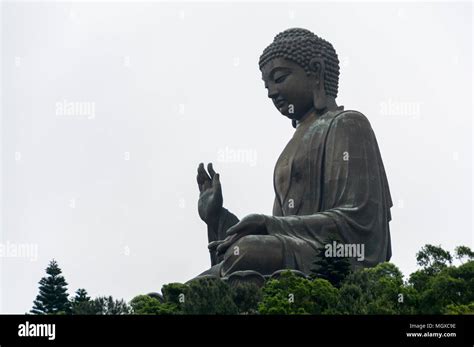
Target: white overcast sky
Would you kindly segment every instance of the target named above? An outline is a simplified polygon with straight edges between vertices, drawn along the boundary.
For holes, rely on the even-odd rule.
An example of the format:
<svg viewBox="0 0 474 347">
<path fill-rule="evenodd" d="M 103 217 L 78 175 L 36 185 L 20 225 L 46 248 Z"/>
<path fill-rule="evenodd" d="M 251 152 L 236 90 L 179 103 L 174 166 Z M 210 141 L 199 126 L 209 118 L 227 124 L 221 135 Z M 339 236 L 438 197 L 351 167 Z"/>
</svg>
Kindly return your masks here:
<svg viewBox="0 0 474 347">
<path fill-rule="evenodd" d="M 391 230 L 394 263 L 407 275 L 416 269 L 415 254 L 426 243 L 439 244 L 452 251 L 457 244 L 472 245 L 472 3 L 426 3 L 271 3 L 139 3 L 125 2 L 96 3 L 56 2 L 2 3 L 1 30 L 2 174 L 1 241 L 4 246 L 36 245 L 37 257 L 2 256 L 0 270 L 0 313 L 23 313 L 29 310 L 38 292 L 38 284 L 50 259 L 56 258 L 68 282 L 70 295 L 78 288 L 86 288 L 91 296 L 108 295 L 129 300 L 139 294 L 160 290 L 164 283 L 186 281 L 209 267 L 206 228 L 197 215 L 198 190 L 195 179 L 198 162 L 213 161 L 223 183 L 224 205 L 240 217 L 250 213 L 271 214 L 274 195 L 272 178 L 275 162 L 294 131 L 289 121 L 279 114 L 266 95 L 258 67 L 258 57 L 278 32 L 291 27 L 306 27 L 333 44 L 341 61 L 339 104 L 363 112 L 370 121 L 378 139 L 393 199 Z M 69 103 L 91 106 L 89 114 L 61 114 L 57 107 Z M 231 155 L 237 151 L 248 154 L 238 160 Z"/>
</svg>

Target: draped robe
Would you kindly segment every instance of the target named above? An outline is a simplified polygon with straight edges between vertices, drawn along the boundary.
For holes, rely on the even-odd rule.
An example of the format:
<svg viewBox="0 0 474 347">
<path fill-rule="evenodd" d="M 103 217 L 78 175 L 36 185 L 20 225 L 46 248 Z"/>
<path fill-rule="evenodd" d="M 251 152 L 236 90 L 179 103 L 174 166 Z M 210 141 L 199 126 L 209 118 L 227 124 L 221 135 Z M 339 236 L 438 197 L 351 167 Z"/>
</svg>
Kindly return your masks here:
<svg viewBox="0 0 474 347">
<path fill-rule="evenodd" d="M 367 118 L 361 112 L 346 110 L 340 107 L 319 116 L 312 114 L 298 125 L 292 138 L 281 154 L 275 166 L 274 177 L 275 196 L 272 216 L 265 216 L 266 231 L 280 240 L 283 247 L 283 268 L 294 269 L 309 273 L 319 248 L 331 237 L 339 239 L 342 243 L 354 245 L 365 245 L 363 259 L 350 258 L 352 268 L 369 267 L 391 259 L 391 246 L 389 225 L 392 202 L 385 171 L 375 135 Z M 215 238 L 224 239 L 226 230 L 239 220 L 231 213 L 223 208 Z M 213 265 L 217 263 L 217 257 L 211 253 Z"/>
</svg>

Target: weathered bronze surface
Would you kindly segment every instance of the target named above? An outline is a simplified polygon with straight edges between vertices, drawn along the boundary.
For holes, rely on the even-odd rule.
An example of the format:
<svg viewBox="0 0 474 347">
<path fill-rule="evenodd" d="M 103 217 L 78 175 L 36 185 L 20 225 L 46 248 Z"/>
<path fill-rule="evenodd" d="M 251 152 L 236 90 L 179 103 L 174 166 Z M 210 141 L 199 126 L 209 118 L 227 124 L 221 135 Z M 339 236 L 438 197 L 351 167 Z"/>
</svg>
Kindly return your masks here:
<svg viewBox="0 0 474 347">
<path fill-rule="evenodd" d="M 200 191 L 198 207 L 200 217 L 207 225 L 212 268 L 201 274 L 223 277 L 239 272 L 268 276 L 281 269 L 293 269 L 308 275 L 317 251 L 331 237 L 335 237 L 345 244 L 361 247 L 364 251 L 363 257 L 350 257 L 353 268 L 374 266 L 391 258 L 391 249 L 389 225 L 392 202 L 384 168 L 375 135 L 367 118 L 358 111 L 346 110 L 336 104 L 339 75 L 339 62 L 335 51 L 331 44 L 305 29 L 289 29 L 277 35 L 272 43 L 264 50 L 259 62 L 263 80 L 269 96 L 281 114 L 291 119 L 295 132 L 278 159 L 274 171 L 275 197 L 272 216 L 252 214 L 240 220 L 223 206 L 222 188 L 219 177 L 210 163 L 206 170 L 203 164 L 199 164 L 197 179 Z"/>
</svg>

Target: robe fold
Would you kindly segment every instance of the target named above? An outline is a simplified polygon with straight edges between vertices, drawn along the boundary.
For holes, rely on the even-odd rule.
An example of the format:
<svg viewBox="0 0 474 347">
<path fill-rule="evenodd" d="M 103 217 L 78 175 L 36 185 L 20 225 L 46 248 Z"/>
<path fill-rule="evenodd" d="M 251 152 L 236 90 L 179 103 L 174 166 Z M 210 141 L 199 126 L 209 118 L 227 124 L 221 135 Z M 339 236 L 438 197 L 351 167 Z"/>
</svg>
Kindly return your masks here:
<svg viewBox="0 0 474 347">
<path fill-rule="evenodd" d="M 364 245 L 363 260 L 350 258 L 353 268 L 369 267 L 391 259 L 391 246 L 389 224 L 391 217 L 390 210 L 392 203 L 386 175 L 375 136 L 368 120 L 361 112 L 340 109 L 327 112 L 321 116 L 313 116 L 299 124 L 290 147 L 290 142 L 281 155 L 275 167 L 274 182 L 276 196 L 274 201 L 273 216 L 265 216 L 267 230 L 269 235 L 273 235 L 282 241 L 283 249 L 284 267 L 299 270 L 305 273 L 309 273 L 316 256 L 317 249 L 323 246 L 330 236 L 335 236 L 346 244 Z"/>
</svg>

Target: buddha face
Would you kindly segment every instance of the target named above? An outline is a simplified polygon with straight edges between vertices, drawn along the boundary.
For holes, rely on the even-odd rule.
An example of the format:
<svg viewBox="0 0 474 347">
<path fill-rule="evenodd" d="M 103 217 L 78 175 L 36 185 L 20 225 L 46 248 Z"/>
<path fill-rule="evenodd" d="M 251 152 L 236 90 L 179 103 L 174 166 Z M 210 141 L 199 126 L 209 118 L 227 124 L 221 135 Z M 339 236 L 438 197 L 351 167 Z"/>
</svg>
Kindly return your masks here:
<svg viewBox="0 0 474 347">
<path fill-rule="evenodd" d="M 318 91 L 315 87 L 315 75 L 307 75 L 306 71 L 299 65 L 291 61 L 284 58 L 275 58 L 263 66 L 262 70 L 262 78 L 268 91 L 268 97 L 271 98 L 275 106 L 281 114 L 291 119 L 299 120 L 304 115 L 314 106 L 314 93 Z"/>
</svg>

